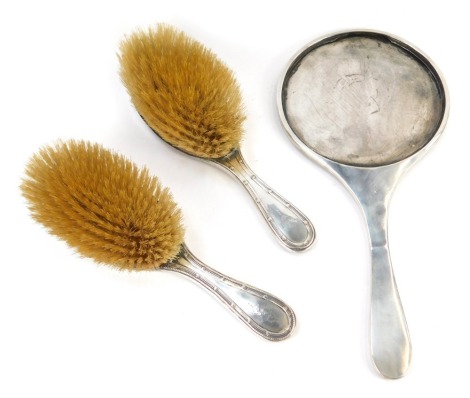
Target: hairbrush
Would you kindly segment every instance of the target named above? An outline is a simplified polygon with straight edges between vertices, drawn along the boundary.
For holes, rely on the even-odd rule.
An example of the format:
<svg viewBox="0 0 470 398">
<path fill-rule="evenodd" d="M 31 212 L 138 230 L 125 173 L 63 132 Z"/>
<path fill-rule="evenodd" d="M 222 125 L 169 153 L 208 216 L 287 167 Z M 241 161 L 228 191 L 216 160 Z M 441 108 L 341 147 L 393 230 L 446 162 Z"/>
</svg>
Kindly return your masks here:
<svg viewBox="0 0 470 398">
<path fill-rule="evenodd" d="M 287 248 L 297 251 L 305 250 L 313 243 L 315 236 L 314 227 L 304 214 L 274 191 L 251 170 L 243 158 L 239 148 L 243 130 L 242 125 L 245 118 L 240 90 L 232 71 L 217 58 L 215 54 L 198 42 L 170 26 L 160 24 L 156 28 L 136 32 L 122 41 L 120 49 L 121 78 L 129 93 L 134 106 L 149 127 L 166 142 L 185 153 L 199 158 L 221 167 L 237 178 L 244 186 L 254 200 L 274 233 Z"/>
<path fill-rule="evenodd" d="M 288 337 L 295 325 L 295 316 L 291 308 L 283 302 L 270 294 L 226 276 L 212 269 L 196 258 L 183 242 L 184 232 L 181 221 L 181 213 L 167 188 L 163 188 L 156 177 L 150 175 L 148 169 L 139 167 L 123 156 L 110 151 L 97 144 L 71 140 L 43 148 L 31 158 L 27 166 L 21 188 L 23 195 L 27 200 L 33 218 L 45 226 L 49 232 L 63 240 L 80 254 L 121 270 L 137 271 L 158 269 L 178 272 L 191 278 L 215 295 L 221 302 L 254 331 L 266 339 L 276 341 Z"/>
</svg>

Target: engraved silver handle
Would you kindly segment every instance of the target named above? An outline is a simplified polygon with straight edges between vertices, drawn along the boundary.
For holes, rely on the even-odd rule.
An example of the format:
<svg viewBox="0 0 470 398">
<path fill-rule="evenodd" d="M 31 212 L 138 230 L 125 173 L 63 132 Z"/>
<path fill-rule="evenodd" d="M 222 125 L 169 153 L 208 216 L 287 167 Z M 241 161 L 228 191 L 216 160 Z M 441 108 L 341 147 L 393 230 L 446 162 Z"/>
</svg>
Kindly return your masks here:
<svg viewBox="0 0 470 398">
<path fill-rule="evenodd" d="M 277 341 L 287 338 L 291 333 L 295 325 L 295 316 L 293 310 L 281 300 L 266 292 L 235 280 L 214 270 L 197 259 L 188 249 L 184 243 L 176 260 L 161 267 L 163 269 L 177 272 L 189 277 L 204 287 L 221 300 L 224 305 L 255 332 L 268 340 Z"/>
<path fill-rule="evenodd" d="M 315 231 L 313 225 L 307 217 L 289 202 L 279 195 L 256 175 L 248 166 L 244 160 L 239 150 L 237 148 L 225 157 L 211 160 L 221 166 L 237 178 L 244 186 L 257 205 L 272 230 L 284 246 L 294 251 L 300 251 L 305 250 L 311 246 L 315 238 Z"/>
<path fill-rule="evenodd" d="M 377 190 L 374 195 L 370 195 L 367 201 L 363 200 L 362 203 L 370 234 L 372 271 L 371 272 L 371 342 L 371 354 L 377 370 L 385 377 L 394 379 L 402 377 L 407 371 L 411 362 L 411 346 L 408 328 L 394 276 L 393 270 L 389 253 L 387 228 L 388 216 L 388 202 L 390 193 L 384 194 L 383 191 Z"/>
</svg>

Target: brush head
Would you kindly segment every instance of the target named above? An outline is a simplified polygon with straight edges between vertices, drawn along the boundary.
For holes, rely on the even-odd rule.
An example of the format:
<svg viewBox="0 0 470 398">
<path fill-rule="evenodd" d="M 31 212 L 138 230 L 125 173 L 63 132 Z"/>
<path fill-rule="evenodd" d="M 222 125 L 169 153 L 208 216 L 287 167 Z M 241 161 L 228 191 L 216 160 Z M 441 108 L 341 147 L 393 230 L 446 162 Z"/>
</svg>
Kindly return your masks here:
<svg viewBox="0 0 470 398">
<path fill-rule="evenodd" d="M 184 231 L 181 225 L 181 214 L 168 189 L 163 189 L 156 177 L 150 176 L 147 168 L 142 169 L 124 157 L 105 149 L 101 146 L 83 141 L 68 141 L 45 147 L 32 157 L 27 165 L 21 188 L 23 195 L 27 200 L 33 218 L 43 224 L 50 233 L 64 240 L 80 254 L 91 258 L 100 263 L 105 263 L 121 269 L 134 270 L 149 270 L 171 261 L 178 253 L 183 240 Z"/>
<path fill-rule="evenodd" d="M 143 31 L 137 31 L 121 43 L 121 78 L 129 93 L 134 106 L 149 126 L 163 139 L 173 146 L 189 154 L 204 158 L 218 158 L 228 155 L 234 148 L 238 148 L 242 135 L 242 124 L 245 119 L 240 90 L 232 71 L 226 66 L 209 50 L 195 40 L 167 25 L 159 25 L 154 29 Z"/>
</svg>

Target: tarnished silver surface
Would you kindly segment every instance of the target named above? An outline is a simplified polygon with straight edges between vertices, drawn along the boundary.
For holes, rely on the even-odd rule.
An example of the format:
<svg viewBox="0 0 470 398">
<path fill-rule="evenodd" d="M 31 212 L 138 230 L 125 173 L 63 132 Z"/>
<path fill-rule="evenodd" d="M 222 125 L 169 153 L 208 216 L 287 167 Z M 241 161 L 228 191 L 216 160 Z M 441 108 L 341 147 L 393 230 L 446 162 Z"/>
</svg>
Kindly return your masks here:
<svg viewBox="0 0 470 398">
<path fill-rule="evenodd" d="M 389 378 L 399 378 L 405 374 L 411 363 L 411 345 L 405 317 L 395 281 L 388 248 L 387 223 L 390 198 L 399 178 L 429 147 L 442 133 L 448 114 L 448 92 L 442 77 L 432 62 L 420 51 L 402 40 L 385 33 L 370 31 L 349 31 L 335 34 L 310 43 L 293 58 L 286 70 L 279 88 L 278 99 L 281 121 L 293 140 L 306 154 L 339 178 L 351 192 L 361 206 L 369 229 L 372 268 L 371 309 L 371 353 L 375 366 L 382 375 Z"/>
<path fill-rule="evenodd" d="M 288 248 L 295 251 L 299 251 L 304 250 L 311 246 L 315 238 L 315 231 L 313 226 L 307 217 L 289 202 L 274 191 L 249 168 L 238 149 L 234 149 L 228 156 L 211 161 L 222 167 L 237 178 L 244 186 L 257 205 L 265 219 L 275 234 L 284 244 Z"/>
<path fill-rule="evenodd" d="M 260 336 L 272 341 L 283 340 L 289 336 L 295 326 L 295 316 L 293 310 L 281 300 L 266 292 L 226 276 L 214 270 L 197 259 L 188 249 L 184 243 L 178 256 L 173 262 L 160 267 L 161 269 L 174 271 L 187 276 L 201 285 L 213 294 L 233 313 Z"/>
<path fill-rule="evenodd" d="M 426 67 L 395 44 L 377 37 L 363 35 L 346 37 L 312 49 L 299 59 L 284 89 L 286 115 L 290 125 L 306 146 L 325 157 L 343 164 L 365 166 L 390 164 L 408 157 L 423 147 L 433 137 L 442 115 L 442 103 L 439 96 L 439 88 Z"/>
</svg>

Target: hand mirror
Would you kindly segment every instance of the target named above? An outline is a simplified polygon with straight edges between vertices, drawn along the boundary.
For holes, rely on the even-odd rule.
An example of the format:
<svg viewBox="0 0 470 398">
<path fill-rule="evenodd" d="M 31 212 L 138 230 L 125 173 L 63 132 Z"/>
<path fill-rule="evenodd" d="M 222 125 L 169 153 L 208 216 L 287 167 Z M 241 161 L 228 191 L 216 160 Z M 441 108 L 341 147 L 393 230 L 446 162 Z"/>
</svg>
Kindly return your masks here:
<svg viewBox="0 0 470 398">
<path fill-rule="evenodd" d="M 375 366 L 382 375 L 389 378 L 398 378 L 404 375 L 410 365 L 411 347 L 407 325 L 392 269 L 388 246 L 387 217 L 390 198 L 400 176 L 435 142 L 442 132 L 448 115 L 448 95 L 446 86 L 438 70 L 430 60 L 412 45 L 388 34 L 372 31 L 349 31 L 332 35 L 310 43 L 294 57 L 285 71 L 278 93 L 278 104 L 282 123 L 295 143 L 310 157 L 338 177 L 352 193 L 362 208 L 369 230 L 372 265 L 371 308 L 371 353 Z"/>
</svg>

